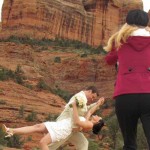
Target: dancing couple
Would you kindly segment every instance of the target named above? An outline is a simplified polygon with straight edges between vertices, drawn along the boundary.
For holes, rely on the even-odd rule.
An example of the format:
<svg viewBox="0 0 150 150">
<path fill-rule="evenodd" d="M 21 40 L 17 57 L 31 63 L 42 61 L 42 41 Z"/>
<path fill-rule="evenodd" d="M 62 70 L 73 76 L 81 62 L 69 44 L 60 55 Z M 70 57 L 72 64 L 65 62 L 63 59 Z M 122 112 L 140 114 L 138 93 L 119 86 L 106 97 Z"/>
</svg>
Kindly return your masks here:
<svg viewBox="0 0 150 150">
<path fill-rule="evenodd" d="M 28 126 L 19 128 L 9 128 L 4 125 L 2 125 L 2 127 L 3 131 L 7 134 L 6 137 L 10 137 L 14 135 L 15 134 L 27 134 L 36 132 L 45 133 L 44 137 L 40 140 L 40 148 L 43 150 L 55 150 L 62 145 L 65 141 L 69 141 L 73 144 L 75 145 L 76 149 L 85 150 L 89 149 L 88 148 L 88 142 L 87 140 L 81 131 L 85 131 L 92 130 L 94 134 L 98 134 L 104 125 L 102 118 L 96 115 L 92 115 L 104 102 L 104 98 L 102 97 L 95 103 L 92 104 L 88 106 L 87 103 L 90 103 L 94 101 L 98 95 L 98 91 L 97 90 L 94 86 L 91 86 L 86 89 L 76 94 L 72 97 L 67 105 L 66 105 L 64 110 L 59 117 L 58 117 L 56 122 L 46 122 L 38 124 L 32 126 Z"/>
</svg>

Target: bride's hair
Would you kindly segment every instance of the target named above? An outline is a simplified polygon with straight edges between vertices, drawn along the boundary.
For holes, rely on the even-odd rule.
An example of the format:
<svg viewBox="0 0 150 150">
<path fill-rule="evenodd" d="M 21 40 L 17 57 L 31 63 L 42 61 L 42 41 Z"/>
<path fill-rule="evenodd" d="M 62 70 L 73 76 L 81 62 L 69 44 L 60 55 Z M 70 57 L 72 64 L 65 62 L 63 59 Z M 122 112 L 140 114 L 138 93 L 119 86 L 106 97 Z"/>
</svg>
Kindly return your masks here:
<svg viewBox="0 0 150 150">
<path fill-rule="evenodd" d="M 99 133 L 104 125 L 105 125 L 103 120 L 101 119 L 97 122 L 99 123 L 94 124 L 92 130 L 94 134 L 99 134 Z"/>
</svg>

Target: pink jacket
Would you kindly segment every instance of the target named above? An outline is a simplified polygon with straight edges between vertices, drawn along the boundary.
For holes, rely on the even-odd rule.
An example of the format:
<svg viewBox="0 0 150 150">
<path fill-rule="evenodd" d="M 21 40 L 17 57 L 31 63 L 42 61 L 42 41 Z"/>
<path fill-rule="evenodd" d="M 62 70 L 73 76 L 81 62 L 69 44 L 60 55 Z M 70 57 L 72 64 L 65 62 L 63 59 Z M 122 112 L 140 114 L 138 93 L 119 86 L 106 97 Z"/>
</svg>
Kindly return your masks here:
<svg viewBox="0 0 150 150">
<path fill-rule="evenodd" d="M 118 60 L 119 66 L 118 71 L 115 88 L 114 94 L 114 98 L 115 97 L 119 95 L 133 93 L 150 93 L 150 36 L 130 36 L 125 44 L 124 43 L 121 47 L 117 52 L 114 48 L 106 57 L 106 62 L 111 65 L 115 65 L 117 62 Z"/>
</svg>

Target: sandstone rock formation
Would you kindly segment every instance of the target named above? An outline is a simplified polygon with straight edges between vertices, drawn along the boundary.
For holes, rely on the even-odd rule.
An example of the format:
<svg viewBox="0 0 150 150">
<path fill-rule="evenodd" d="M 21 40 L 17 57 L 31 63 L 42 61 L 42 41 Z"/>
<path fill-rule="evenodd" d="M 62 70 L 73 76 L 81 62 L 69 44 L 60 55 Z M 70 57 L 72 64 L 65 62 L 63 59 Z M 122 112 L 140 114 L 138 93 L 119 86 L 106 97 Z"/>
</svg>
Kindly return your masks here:
<svg viewBox="0 0 150 150">
<path fill-rule="evenodd" d="M 125 19 L 126 15 L 124 14 L 127 14 L 128 11 L 132 9 L 138 9 L 138 8 L 142 9 L 143 8 L 143 4 L 141 0 L 133 0 L 135 1 L 131 0 L 133 1 L 127 0 L 129 1 L 125 0 L 122 0 L 122 6 L 120 10 L 120 25 L 124 23 L 125 21 Z"/>
<path fill-rule="evenodd" d="M 142 8 L 142 0 L 132 0 L 134 1 L 126 0 L 121 1 L 117 0 L 75 0 L 77 1 L 71 0 L 48 0 L 50 1 L 42 0 L 28 0 L 24 1 L 20 0 L 4 0 L 2 15 L 2 24 L 3 32 L 1 33 L 1 37 L 4 37 L 12 35 L 21 36 L 27 36 L 37 38 L 54 38 L 58 37 L 70 39 L 77 40 L 87 43 L 94 46 L 97 46 L 106 42 L 109 36 L 112 34 L 113 30 L 116 30 L 120 24 L 124 23 L 124 17 L 126 14 L 127 10 L 134 8 Z"/>
<path fill-rule="evenodd" d="M 44 79 L 48 85 L 52 88 L 59 87 L 59 88 L 70 92 L 70 93 L 74 93 L 90 85 L 96 85 L 102 95 L 108 97 L 112 97 L 113 85 L 112 87 L 115 77 L 115 68 L 107 65 L 104 60 L 104 56 L 98 55 L 93 55 L 83 58 L 77 53 L 53 52 L 53 49 L 49 48 L 49 51 L 45 51 L 39 52 L 36 51 L 37 47 L 31 47 L 30 45 L 22 44 L 19 45 L 15 43 L 9 43 L 9 42 L 4 44 L 0 43 L 0 65 L 9 69 L 15 71 L 18 65 L 20 65 L 26 79 L 25 81 L 29 84 L 36 85 L 40 79 Z M 53 60 L 57 57 L 60 57 L 61 61 L 60 63 L 57 63 Z"/>
</svg>

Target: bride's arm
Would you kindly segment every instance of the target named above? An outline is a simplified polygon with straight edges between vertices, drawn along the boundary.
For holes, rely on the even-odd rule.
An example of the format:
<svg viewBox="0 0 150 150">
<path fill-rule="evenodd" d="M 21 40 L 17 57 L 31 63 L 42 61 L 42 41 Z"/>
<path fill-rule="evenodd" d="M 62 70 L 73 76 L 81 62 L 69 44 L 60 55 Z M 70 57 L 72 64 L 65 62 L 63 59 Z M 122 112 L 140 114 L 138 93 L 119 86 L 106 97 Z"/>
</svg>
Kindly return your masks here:
<svg viewBox="0 0 150 150">
<path fill-rule="evenodd" d="M 77 109 L 76 102 L 74 102 L 72 103 L 73 109 L 73 119 L 75 124 L 80 127 L 85 128 L 92 128 L 93 127 L 93 123 L 92 122 L 87 120 L 85 121 L 80 121 Z"/>
</svg>

